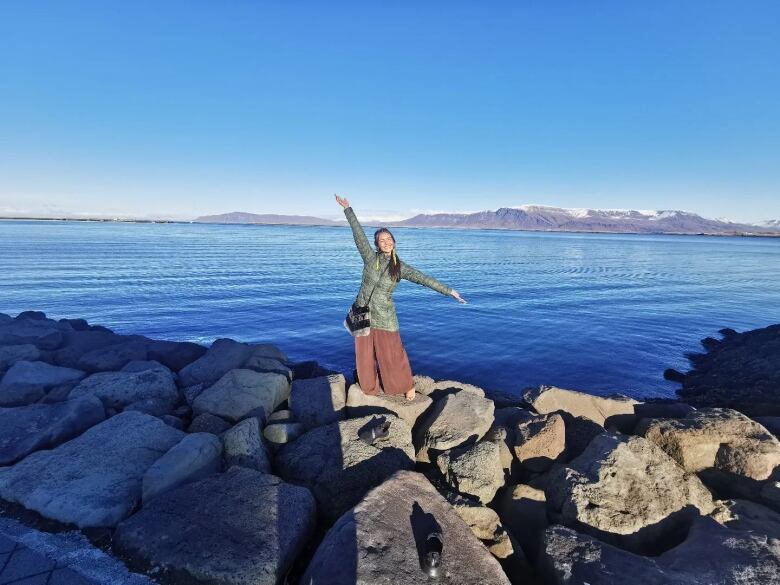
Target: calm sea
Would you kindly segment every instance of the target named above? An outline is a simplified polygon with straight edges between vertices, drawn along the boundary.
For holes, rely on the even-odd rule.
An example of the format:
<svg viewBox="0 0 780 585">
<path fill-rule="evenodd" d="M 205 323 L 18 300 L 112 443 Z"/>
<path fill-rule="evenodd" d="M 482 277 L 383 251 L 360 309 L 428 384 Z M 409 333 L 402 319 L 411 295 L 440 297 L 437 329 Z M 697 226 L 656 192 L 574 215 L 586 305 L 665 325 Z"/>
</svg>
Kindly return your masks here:
<svg viewBox="0 0 780 585">
<path fill-rule="evenodd" d="M 490 389 L 516 390 L 542 383 L 603 394 L 621 392 L 637 396 L 672 396 L 676 386 L 662 379 L 664 368 L 688 369 L 684 353 L 700 350 L 699 340 L 727 326 L 740 331 L 780 322 L 780 239 L 724 237 L 576 234 L 396 228 L 399 257 L 459 291 L 469 305 L 403 280 L 394 294 L 403 339 L 415 373 L 468 382 Z M 341 322 L 358 289 L 362 265 L 348 228 L 319 227 L 0 221 L 0 311 L 13 315 L 26 309 L 43 310 L 51 317 L 83 318 L 122 333 L 136 333 L 158 338 L 208 343 L 219 337 L 278 344 L 295 361 L 311 359 L 349 374 L 354 366 L 353 342 Z"/>
</svg>

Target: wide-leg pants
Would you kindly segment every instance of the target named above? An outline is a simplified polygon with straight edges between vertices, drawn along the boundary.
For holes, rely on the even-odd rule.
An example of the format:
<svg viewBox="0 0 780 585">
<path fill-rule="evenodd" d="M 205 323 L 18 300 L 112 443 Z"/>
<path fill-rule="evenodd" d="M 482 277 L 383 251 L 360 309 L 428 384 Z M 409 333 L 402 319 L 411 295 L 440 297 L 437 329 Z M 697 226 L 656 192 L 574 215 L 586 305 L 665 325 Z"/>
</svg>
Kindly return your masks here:
<svg viewBox="0 0 780 585">
<path fill-rule="evenodd" d="M 357 375 L 362 391 L 366 394 L 380 394 L 383 389 L 386 394 L 403 394 L 414 387 L 414 383 L 408 357 L 401 341 L 400 332 L 378 329 L 371 327 L 369 335 L 355 337 L 355 348 Z M 381 378 L 381 385 L 377 375 L 377 364 Z"/>
</svg>

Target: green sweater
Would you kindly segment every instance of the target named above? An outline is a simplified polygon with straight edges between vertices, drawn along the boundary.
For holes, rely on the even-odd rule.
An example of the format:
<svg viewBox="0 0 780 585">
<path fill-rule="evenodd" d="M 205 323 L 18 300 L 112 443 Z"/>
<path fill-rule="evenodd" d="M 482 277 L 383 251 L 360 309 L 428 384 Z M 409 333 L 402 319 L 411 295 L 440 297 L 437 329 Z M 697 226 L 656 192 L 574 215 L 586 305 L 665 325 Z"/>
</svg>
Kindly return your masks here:
<svg viewBox="0 0 780 585">
<path fill-rule="evenodd" d="M 398 331 L 399 327 L 392 295 L 398 283 L 392 279 L 389 273 L 390 268 L 383 272 L 391 258 L 382 253 L 374 250 L 371 245 L 352 208 L 347 206 L 344 211 L 350 225 L 357 248 L 364 262 L 361 287 L 356 300 L 359 305 L 364 306 L 375 284 L 381 275 L 381 279 L 377 285 L 370 302 L 371 320 L 371 327 L 389 331 Z M 412 267 L 401 260 L 401 278 L 430 288 L 444 295 L 450 295 L 452 289 L 433 278 Z M 379 259 L 379 267 L 377 270 L 377 259 Z"/>
</svg>

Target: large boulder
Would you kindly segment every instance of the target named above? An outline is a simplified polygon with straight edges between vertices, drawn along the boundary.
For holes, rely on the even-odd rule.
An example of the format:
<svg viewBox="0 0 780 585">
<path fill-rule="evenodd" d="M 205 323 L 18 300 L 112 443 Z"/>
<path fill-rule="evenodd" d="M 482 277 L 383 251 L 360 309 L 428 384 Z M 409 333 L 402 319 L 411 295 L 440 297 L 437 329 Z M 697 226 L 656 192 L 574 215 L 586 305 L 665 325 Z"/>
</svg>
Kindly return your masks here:
<svg viewBox="0 0 780 585">
<path fill-rule="evenodd" d="M 562 523 L 594 535 L 607 542 L 641 553 L 653 553 L 668 547 L 668 543 L 682 537 L 695 516 L 712 512 L 715 507 L 711 495 L 695 474 L 686 472 L 655 444 L 641 437 L 629 437 L 617 434 L 603 434 L 595 438 L 581 455 L 569 463 L 552 470 L 546 485 L 547 502 L 559 513 Z"/>
<path fill-rule="evenodd" d="M 110 331 L 101 329 L 77 330 L 67 332 L 63 345 L 51 354 L 52 363 L 62 366 L 76 368 L 82 356 L 91 351 L 111 346 L 118 343 L 125 341 L 127 337 L 118 335 Z"/>
<path fill-rule="evenodd" d="M 332 423 L 345 418 L 346 408 L 346 382 L 343 374 L 329 376 L 296 380 L 292 384 L 289 399 L 289 407 L 295 417 L 307 430 L 319 426 Z"/>
<path fill-rule="evenodd" d="M 497 561 L 472 533 L 471 529 L 421 474 L 408 471 L 399 471 L 380 486 L 370 491 L 354 509 L 347 511 L 329 531 L 320 545 L 300 583 L 326 583 L 330 585 L 427 585 L 431 581 L 421 568 L 421 556 L 427 534 L 433 530 L 440 530 L 444 538 L 441 569 L 443 582 L 461 585 L 508 585 L 509 581 Z"/>
<path fill-rule="evenodd" d="M 52 448 L 80 434 L 105 419 L 105 411 L 101 402 L 92 396 L 53 404 L 37 404 L 12 408 L 0 408 L 0 466 L 12 464 L 37 450 Z"/>
<path fill-rule="evenodd" d="M 366 417 L 346 420 L 315 428 L 281 447 L 275 456 L 275 468 L 281 477 L 293 483 L 306 485 L 312 490 L 326 519 L 334 520 L 360 500 L 368 490 L 380 483 L 399 469 L 411 469 L 414 465 L 414 451 L 411 441 L 411 431 L 406 422 L 390 414 L 383 417 Z M 390 422 L 389 435 L 369 445 L 358 437 L 360 431 L 382 423 L 383 419 Z"/>
<path fill-rule="evenodd" d="M 276 477 L 246 468 L 235 467 L 222 474 L 216 474 L 167 492 L 154 499 L 141 510 L 118 526 L 113 539 L 114 549 L 137 564 L 156 568 L 160 575 L 170 581 L 186 583 L 209 583 L 215 585 L 276 585 L 283 582 L 290 567 L 309 539 L 315 527 L 315 500 L 306 488 L 288 484 Z"/>
<path fill-rule="evenodd" d="M 392 395 L 388 394 L 374 395 L 368 395 L 363 392 L 359 384 L 355 383 L 349 387 L 346 404 L 349 417 L 354 418 L 374 414 L 392 414 L 405 420 L 409 426 L 413 428 L 419 416 L 429 408 L 432 403 L 432 399 L 422 393 L 417 393 L 412 401 L 407 400 L 404 395 Z"/>
<path fill-rule="evenodd" d="M 475 392 L 462 390 L 453 394 L 449 394 L 435 402 L 428 413 L 420 420 L 415 432 L 415 446 L 418 450 L 417 459 L 422 462 L 431 462 L 430 451 L 440 452 L 460 446 L 468 441 L 475 442 L 483 437 L 491 427 L 494 421 L 494 403 Z"/>
<path fill-rule="evenodd" d="M 54 350 L 62 346 L 66 338 L 68 327 L 48 319 L 26 318 L 20 315 L 13 320 L 0 323 L 0 345 L 31 344 L 41 350 Z"/>
<path fill-rule="evenodd" d="M 484 504 L 490 503 L 498 490 L 504 485 L 504 471 L 501 463 L 499 446 L 496 442 L 488 441 L 481 441 L 475 444 L 446 451 L 438 455 L 436 463 L 448 484 L 461 493 L 476 497 Z"/>
<path fill-rule="evenodd" d="M 79 436 L 49 451 L 37 451 L 12 467 L 0 470 L 0 498 L 17 503 L 50 519 L 74 524 L 81 528 L 113 526 L 131 513 L 141 501 L 142 479 L 149 467 L 185 435 L 152 416 L 137 412 L 124 412 L 96 425 Z"/>
<path fill-rule="evenodd" d="M 32 362 L 40 360 L 41 356 L 41 352 L 35 345 L 29 344 L 21 344 L 17 345 L 0 346 L 0 376 L 4 372 L 16 362 L 22 360 Z"/>
<path fill-rule="evenodd" d="M 148 354 L 148 359 L 160 362 L 173 371 L 177 372 L 186 366 L 198 359 L 207 352 L 207 348 L 201 345 L 191 342 L 178 342 L 163 340 L 149 340 L 146 345 Z"/>
<path fill-rule="evenodd" d="M 635 408 L 640 402 L 625 396 L 619 395 L 607 397 L 597 396 L 577 391 L 542 385 L 525 391 L 523 397 L 539 414 L 547 414 L 559 411 L 564 411 L 574 416 L 583 416 L 605 427 L 614 426 L 622 430 L 633 426 L 635 419 Z"/>
<path fill-rule="evenodd" d="M 769 480 L 775 468 L 780 465 L 780 441 L 757 422 L 734 410 L 714 408 L 695 411 L 685 418 L 675 419 L 644 419 L 637 426 L 636 432 L 656 444 L 677 461 L 686 471 L 697 472 L 707 484 L 712 486 L 725 497 L 739 496 L 757 500 L 765 481 Z"/>
<path fill-rule="evenodd" d="M 288 361 L 287 356 L 276 347 L 269 344 L 259 344 L 255 345 L 237 342 L 231 339 L 222 338 L 216 340 L 207 351 L 196 360 L 182 368 L 179 372 L 183 386 L 190 386 L 200 383 L 213 384 L 231 370 L 244 368 L 262 371 L 270 371 L 280 373 L 279 369 Z M 283 374 L 289 381 L 291 377 L 289 369 L 285 367 Z M 266 360 L 276 360 L 271 364 Z"/>
<path fill-rule="evenodd" d="M 262 429 L 258 418 L 254 417 L 243 420 L 222 435 L 226 466 L 230 467 L 235 465 L 250 468 L 265 473 L 271 473 L 271 465 L 263 442 Z"/>
<path fill-rule="evenodd" d="M 69 397 L 74 398 L 90 395 L 95 396 L 101 400 L 107 409 L 123 410 L 129 407 L 134 410 L 138 410 L 157 416 L 170 413 L 175 407 L 179 399 L 179 394 L 170 371 L 161 369 L 150 369 L 137 372 L 102 372 L 91 375 L 82 381 L 70 392 Z"/>
<path fill-rule="evenodd" d="M 54 366 L 41 361 L 29 361 L 21 360 L 15 362 L 3 376 L 0 382 L 0 406 L 16 406 L 28 404 L 40 400 L 48 390 L 60 385 L 77 382 L 85 377 L 85 372 L 70 368 Z"/>
<path fill-rule="evenodd" d="M 148 355 L 146 344 L 142 340 L 133 339 L 126 342 L 116 343 L 106 347 L 100 347 L 87 352 L 78 359 L 77 366 L 78 368 L 92 373 L 110 371 L 117 371 L 123 368 L 128 362 L 135 361 L 142 361 L 147 359 Z"/>
<path fill-rule="evenodd" d="M 142 485 L 142 500 L 145 505 L 154 498 L 181 485 L 200 479 L 221 470 L 222 460 L 222 443 L 218 437 L 209 433 L 192 433 L 184 436 L 179 442 L 153 463 L 143 476 Z"/>
<path fill-rule="evenodd" d="M 227 372 L 216 383 L 202 391 L 193 402 L 193 411 L 196 415 L 208 412 L 234 422 L 250 416 L 260 414 L 267 420 L 268 416 L 283 402 L 288 399 L 290 391 L 290 382 L 285 376 L 275 373 L 261 373 L 246 369 L 235 369 Z"/>
<path fill-rule="evenodd" d="M 537 416 L 517 424 L 513 431 L 513 452 L 520 465 L 530 472 L 544 472 L 555 462 L 562 458 L 566 447 L 566 433 L 564 419 L 558 414 Z"/>
<path fill-rule="evenodd" d="M 543 556 L 539 569 L 546 582 L 552 585 L 623 585 L 628 582 L 636 585 L 715 585 L 780 584 L 780 545 L 776 540 L 742 531 L 723 528 L 709 518 L 699 518 L 694 523 L 685 541 L 674 548 L 656 557 L 641 556 L 615 547 L 562 526 L 552 526 L 546 530 L 543 548 Z"/>
<path fill-rule="evenodd" d="M 496 509 L 503 525 L 517 540 L 528 558 L 534 561 L 538 558 L 543 531 L 548 527 L 547 508 L 545 492 L 525 484 L 509 485 L 499 493 L 495 502 Z"/>
</svg>

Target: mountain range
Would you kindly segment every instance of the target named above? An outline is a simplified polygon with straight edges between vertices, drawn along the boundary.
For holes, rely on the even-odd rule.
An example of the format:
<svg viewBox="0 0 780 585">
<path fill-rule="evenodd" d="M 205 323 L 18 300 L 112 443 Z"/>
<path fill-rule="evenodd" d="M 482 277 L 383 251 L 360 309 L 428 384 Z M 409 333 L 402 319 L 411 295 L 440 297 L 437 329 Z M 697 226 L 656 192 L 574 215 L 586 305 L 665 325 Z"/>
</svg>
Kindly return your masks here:
<svg viewBox="0 0 780 585">
<path fill-rule="evenodd" d="M 759 225 L 740 223 L 722 219 L 708 219 L 690 212 L 675 210 L 620 210 L 574 209 L 535 205 L 524 205 L 517 207 L 508 207 L 471 213 L 448 213 L 420 214 L 402 221 L 380 222 L 387 226 L 410 227 L 435 227 L 471 229 L 500 229 L 534 231 L 681 234 L 746 235 L 780 235 L 780 220 L 771 220 Z M 344 221 L 337 221 L 307 216 L 265 214 L 261 215 L 239 212 L 199 217 L 193 221 L 200 223 L 296 224 L 301 225 L 343 225 Z"/>
</svg>

